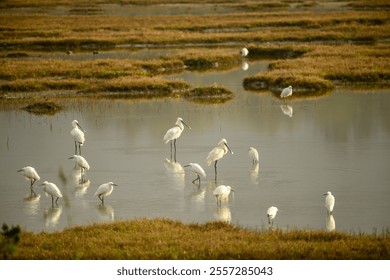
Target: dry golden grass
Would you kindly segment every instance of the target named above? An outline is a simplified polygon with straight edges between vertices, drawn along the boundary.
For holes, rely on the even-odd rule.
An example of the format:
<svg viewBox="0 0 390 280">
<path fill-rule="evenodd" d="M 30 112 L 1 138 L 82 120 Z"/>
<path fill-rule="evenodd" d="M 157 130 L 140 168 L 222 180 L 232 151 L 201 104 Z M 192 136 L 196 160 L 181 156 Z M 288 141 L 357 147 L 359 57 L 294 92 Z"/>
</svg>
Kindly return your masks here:
<svg viewBox="0 0 390 280">
<path fill-rule="evenodd" d="M 22 232 L 20 241 L 12 257 L 16 259 L 390 259 L 390 240 L 388 232 L 381 235 L 351 234 L 310 230 L 292 230 L 282 231 L 278 230 L 259 232 L 245 229 L 219 222 L 212 222 L 204 224 L 185 224 L 175 221 L 163 219 L 142 219 L 136 220 L 76 227 L 56 233 L 40 233 Z"/>
<path fill-rule="evenodd" d="M 291 85 L 296 89 L 294 95 L 306 95 L 307 91 L 311 91 L 315 94 L 321 94 L 325 91 L 332 89 L 336 85 L 367 85 L 378 88 L 390 86 L 390 52 L 387 45 L 348 45 L 312 45 L 296 46 L 295 49 L 298 50 L 308 49 L 305 53 L 299 56 L 286 59 L 282 59 L 271 62 L 268 72 L 249 77 L 244 80 L 244 85 L 247 89 L 252 90 L 270 89 L 278 91 L 285 87 Z M 276 47 L 276 52 L 280 52 L 280 47 Z"/>
</svg>

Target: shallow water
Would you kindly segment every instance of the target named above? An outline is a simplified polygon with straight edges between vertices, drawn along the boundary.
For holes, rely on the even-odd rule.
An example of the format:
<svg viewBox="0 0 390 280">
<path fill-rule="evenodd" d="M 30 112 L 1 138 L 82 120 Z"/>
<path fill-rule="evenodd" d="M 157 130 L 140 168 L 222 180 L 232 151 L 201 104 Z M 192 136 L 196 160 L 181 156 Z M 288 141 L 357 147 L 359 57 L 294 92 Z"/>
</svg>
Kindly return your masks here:
<svg viewBox="0 0 390 280">
<path fill-rule="evenodd" d="M 369 233 L 389 227 L 390 173 L 390 91 L 364 92 L 337 91 L 326 97 L 308 100 L 291 100 L 285 104 L 270 94 L 260 94 L 243 91 L 242 78 L 266 68 L 267 63 L 250 63 L 247 72 L 240 69 L 222 72 L 206 73 L 187 72 L 171 78 L 182 78 L 194 86 L 209 85 L 215 83 L 227 86 L 235 92 L 235 98 L 224 105 L 200 105 L 181 100 L 127 101 L 97 100 L 91 101 L 69 101 L 67 110 L 53 116 L 36 116 L 23 111 L 0 110 L 0 169 L 1 174 L 0 221 L 13 225 L 19 224 L 25 229 L 33 231 L 54 231 L 77 225 L 104 221 L 123 220 L 142 217 L 165 217 L 186 222 L 202 222 L 220 220 L 256 229 L 267 226 L 266 209 L 274 204 L 280 210 L 275 220 L 275 226 L 281 228 L 303 228 L 326 229 L 334 223 L 337 230 Z M 231 185 L 235 190 L 229 201 L 218 208 L 212 193 L 215 187 L 213 166 L 206 166 L 205 157 L 221 138 L 226 138 L 234 154 L 228 154 L 219 162 L 217 184 Z M 74 144 L 70 135 L 72 119 L 77 119 L 86 131 L 86 142 L 82 151 L 91 166 L 85 175 L 88 182 L 84 185 L 78 184 L 79 172 L 68 158 L 74 154 Z M 177 142 L 177 163 L 169 162 L 169 145 L 163 144 L 162 137 L 180 115 L 192 127 L 191 131 L 186 128 Z M 35 184 L 35 191 L 41 196 L 29 200 L 29 184 L 17 170 L 28 165 L 35 166 L 42 179 Z M 43 194 L 40 184 L 45 180 L 56 182 L 65 197 L 52 209 L 51 199 Z M 188 162 L 198 162 L 208 174 L 199 188 L 190 182 L 196 177 L 182 168 Z M 94 193 L 99 185 L 112 180 L 118 185 L 102 206 Z M 332 219 L 328 219 L 322 194 L 330 190 L 337 198 Z M 253 167 L 247 153 L 250 146 L 257 148 L 260 154 L 260 164 Z"/>
</svg>

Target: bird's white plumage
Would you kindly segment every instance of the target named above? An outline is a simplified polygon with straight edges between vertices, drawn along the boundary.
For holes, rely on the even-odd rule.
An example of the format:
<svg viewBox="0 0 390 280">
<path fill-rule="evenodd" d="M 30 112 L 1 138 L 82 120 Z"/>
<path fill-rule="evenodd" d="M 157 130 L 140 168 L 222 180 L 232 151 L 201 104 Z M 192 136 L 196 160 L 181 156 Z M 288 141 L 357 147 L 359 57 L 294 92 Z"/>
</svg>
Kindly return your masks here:
<svg viewBox="0 0 390 280">
<path fill-rule="evenodd" d="M 63 197 L 61 192 L 57 186 L 54 183 L 46 181 L 42 183 L 43 189 L 43 191 L 47 194 L 52 196 L 53 197 L 61 198 Z"/>
<path fill-rule="evenodd" d="M 83 156 L 77 155 L 75 155 L 71 157 L 68 159 L 73 159 L 74 163 L 75 161 L 76 166 L 77 166 L 83 169 L 88 170 L 90 169 L 90 165 L 89 164 Z"/>
<path fill-rule="evenodd" d="M 109 196 L 112 192 L 114 188 L 114 186 L 118 186 L 116 184 L 112 182 L 108 182 L 108 183 L 101 184 L 96 191 L 94 195 L 97 196 L 102 197 Z"/>
<path fill-rule="evenodd" d="M 40 177 L 34 167 L 28 166 L 27 166 L 17 171 L 22 173 L 27 180 L 40 180 Z"/>
<path fill-rule="evenodd" d="M 184 129 L 184 125 L 191 129 L 188 125 L 184 123 L 183 119 L 179 117 L 175 123 L 175 126 L 169 129 L 166 133 L 163 138 L 163 140 L 166 144 L 175 139 L 179 138 Z"/>
<path fill-rule="evenodd" d="M 281 98 L 285 98 L 292 95 L 292 86 L 290 86 L 288 87 L 283 89 L 280 95 Z"/>
<path fill-rule="evenodd" d="M 329 190 L 328 192 L 323 195 L 327 196 L 325 198 L 325 206 L 328 212 L 328 213 L 332 213 L 332 212 L 334 208 L 335 202 L 335 198 Z"/>
<path fill-rule="evenodd" d="M 269 224 L 273 224 L 273 220 L 274 220 L 277 214 L 278 210 L 278 208 L 274 206 L 272 206 L 267 209 L 267 215 L 269 223 Z"/>
<path fill-rule="evenodd" d="M 244 47 L 244 49 L 243 47 L 240 51 L 241 56 L 246 57 L 249 53 L 248 49 Z"/>
<path fill-rule="evenodd" d="M 184 167 L 188 167 L 188 169 L 199 176 L 203 177 L 204 179 L 206 176 L 206 174 L 204 170 L 199 164 L 195 163 L 189 163 L 189 164 L 184 166 Z"/>
<path fill-rule="evenodd" d="M 248 151 L 249 158 L 250 157 L 253 161 L 254 163 L 258 163 L 259 161 L 259 154 L 257 150 L 253 147 L 250 147 Z"/>
<path fill-rule="evenodd" d="M 85 137 L 84 132 L 86 132 L 82 129 L 77 120 L 73 120 L 72 122 L 72 126 L 73 128 L 71 131 L 71 135 L 75 142 L 82 145 L 85 141 Z"/>
<path fill-rule="evenodd" d="M 213 192 L 213 194 L 216 198 L 217 199 L 217 203 L 221 203 L 223 201 L 228 201 L 229 195 L 233 190 L 232 189 L 230 186 L 223 185 L 219 185 Z"/>
<path fill-rule="evenodd" d="M 233 153 L 228 146 L 227 143 L 226 139 L 222 139 L 215 148 L 212 149 L 208 155 L 206 159 L 206 161 L 209 166 L 214 162 L 220 160 L 229 150 L 232 155 Z"/>
</svg>

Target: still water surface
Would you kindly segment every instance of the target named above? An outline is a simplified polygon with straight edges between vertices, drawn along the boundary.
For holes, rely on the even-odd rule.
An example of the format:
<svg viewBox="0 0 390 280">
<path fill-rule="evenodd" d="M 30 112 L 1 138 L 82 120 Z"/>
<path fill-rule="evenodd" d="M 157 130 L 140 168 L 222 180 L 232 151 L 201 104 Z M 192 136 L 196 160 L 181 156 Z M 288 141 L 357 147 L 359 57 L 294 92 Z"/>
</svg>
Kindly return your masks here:
<svg viewBox="0 0 390 280">
<path fill-rule="evenodd" d="M 145 217 L 161 217 L 199 223 L 220 220 L 255 229 L 267 227 L 266 209 L 274 204 L 280 210 L 274 222 L 278 228 L 303 228 L 326 229 L 334 223 L 337 230 L 369 233 L 390 227 L 390 171 L 390 91 L 360 92 L 337 91 L 328 96 L 317 99 L 288 101 L 287 106 L 270 94 L 258 94 L 242 90 L 242 78 L 265 68 L 266 63 L 252 63 L 247 71 L 237 70 L 207 74 L 187 72 L 173 78 L 181 78 L 196 86 L 216 83 L 227 86 L 235 92 L 235 99 L 223 105 L 201 105 L 181 100 L 129 101 L 69 101 L 67 110 L 53 116 L 36 116 L 23 111 L 0 110 L 0 176 L 0 223 L 19 224 L 25 229 L 33 231 L 55 231 L 77 225 Z M 227 154 L 218 164 L 218 184 L 230 185 L 236 190 L 229 202 L 218 209 L 212 193 L 215 187 L 213 167 L 206 165 L 205 160 L 209 152 L 222 137 L 226 139 L 234 154 Z M 92 168 L 86 174 L 87 184 L 79 185 L 79 172 L 68 158 L 74 154 L 74 144 L 70 135 L 71 123 L 76 118 L 86 131 L 86 141 L 82 152 Z M 162 137 L 180 115 L 192 127 L 191 131 L 186 128 L 177 142 L 177 164 L 169 161 L 169 145 L 163 144 Z M 42 179 L 35 184 L 35 190 L 41 196 L 28 200 L 29 184 L 17 170 L 28 165 L 35 166 Z M 45 180 L 56 182 L 65 197 L 59 200 L 58 207 L 51 208 L 51 199 L 43 194 L 40 184 Z M 198 162 L 208 174 L 199 188 L 190 182 L 196 177 L 182 168 L 188 162 Z M 112 180 L 118 185 L 102 206 L 94 193 L 99 185 Z M 323 194 L 330 190 L 337 198 L 332 220 L 327 218 Z M 254 167 L 248 156 L 248 149 L 251 145 L 260 151 L 260 164 Z"/>
</svg>

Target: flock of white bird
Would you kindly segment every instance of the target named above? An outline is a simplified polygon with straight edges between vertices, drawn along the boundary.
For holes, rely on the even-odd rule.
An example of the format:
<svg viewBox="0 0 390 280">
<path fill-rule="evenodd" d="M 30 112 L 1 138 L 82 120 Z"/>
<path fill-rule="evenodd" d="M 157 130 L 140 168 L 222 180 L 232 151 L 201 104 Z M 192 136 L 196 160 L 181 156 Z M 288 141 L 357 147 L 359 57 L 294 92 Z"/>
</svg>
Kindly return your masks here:
<svg viewBox="0 0 390 280">
<path fill-rule="evenodd" d="M 85 142 L 85 131 L 79 124 L 77 120 L 72 120 L 72 126 L 73 128 L 70 133 L 74 141 L 75 147 L 75 155 L 68 158 L 74 161 L 76 167 L 80 168 L 81 173 L 83 178 L 85 171 L 90 169 L 90 166 L 86 159 L 81 155 L 81 148 Z M 58 199 L 63 197 L 61 192 L 57 185 L 53 183 L 48 181 L 44 181 L 41 185 L 43 190 L 46 195 L 50 195 L 52 199 L 52 207 L 54 207 L 54 202 L 57 206 L 58 202 Z M 34 183 L 38 180 L 40 180 L 40 177 L 34 167 L 27 166 L 17 171 L 22 173 L 27 180 L 30 180 L 30 184 L 31 196 L 37 196 L 34 190 Z M 100 199 L 102 204 L 104 204 L 104 198 L 112 193 L 114 186 L 118 186 L 112 182 L 108 182 L 100 185 L 97 189 L 94 195 Z"/>
<path fill-rule="evenodd" d="M 176 142 L 184 130 L 184 125 L 190 129 L 192 129 L 179 117 L 175 122 L 175 126 L 169 129 L 164 136 L 163 140 L 166 144 L 170 143 L 171 147 L 171 160 L 173 155 L 175 163 L 176 161 Z M 206 162 L 209 167 L 214 162 L 215 177 L 215 181 L 217 184 L 217 162 L 221 159 L 229 152 L 234 154 L 228 145 L 226 139 L 221 139 L 217 146 L 210 151 L 206 159 Z M 217 206 L 221 206 L 223 202 L 228 202 L 230 193 L 234 191 L 231 186 L 220 185 L 215 188 L 213 193 L 217 201 Z M 206 173 L 199 163 L 190 163 L 184 166 L 194 173 L 197 177 L 191 182 L 194 183 L 199 180 L 199 187 L 200 185 L 201 177 L 206 178 Z M 328 215 L 332 215 L 335 202 L 334 196 L 329 191 L 323 195 L 325 195 L 325 205 Z M 273 227 L 273 222 L 279 210 L 276 206 L 272 206 L 267 209 L 266 215 L 267 214 L 269 225 Z M 253 164 L 257 164 L 259 161 L 259 152 L 253 147 L 248 148 L 248 154 L 251 159 Z M 281 94 L 285 97 L 292 95 L 292 87 L 290 86 L 283 90 Z"/>
<path fill-rule="evenodd" d="M 84 172 L 90 169 L 90 166 L 85 158 L 81 154 L 81 148 L 85 142 L 85 130 L 79 124 L 77 120 L 72 120 L 72 126 L 73 128 L 70 133 L 74 141 L 75 149 L 75 154 L 69 158 L 73 160 L 75 164 L 80 170 L 83 178 Z M 186 124 L 183 119 L 179 117 L 175 122 L 175 126 L 169 129 L 164 135 L 163 140 L 166 144 L 170 143 L 170 153 L 171 157 L 176 163 L 176 142 L 184 130 L 184 126 L 191 130 L 191 127 Z M 215 148 L 210 151 L 205 161 L 209 167 L 214 162 L 215 180 L 217 183 L 217 162 L 223 158 L 229 152 L 234 154 L 228 145 L 226 139 L 221 139 Z M 52 182 L 44 181 L 41 185 L 46 195 L 50 195 L 52 199 L 52 207 L 58 203 L 58 199 L 63 197 L 61 192 L 57 186 Z M 222 202 L 228 202 L 230 193 L 234 191 L 231 186 L 220 185 L 215 188 L 213 193 L 217 201 L 217 206 L 221 206 Z M 36 196 L 34 189 L 34 183 L 41 179 L 34 167 L 27 166 L 17 171 L 23 173 L 26 179 L 30 181 L 31 196 Z M 104 204 L 104 198 L 112 194 L 114 187 L 118 185 L 112 182 L 107 182 L 98 187 L 94 195 L 100 199 L 102 204 Z M 197 176 L 193 181 L 194 185 L 196 181 L 201 182 L 201 177 L 205 178 L 206 174 L 203 168 L 197 163 L 188 163 L 185 167 Z M 329 215 L 332 215 L 333 210 L 335 203 L 335 198 L 329 191 L 325 194 L 325 206 Z M 273 222 L 278 212 L 278 208 L 274 206 L 270 206 L 266 213 L 269 225 L 273 226 Z M 249 147 L 248 154 L 254 164 L 259 163 L 259 152 L 253 147 Z M 286 98 L 292 95 L 292 86 L 283 89 L 280 95 L 281 98 Z M 243 57 L 247 56 L 249 52 L 245 47 L 240 52 Z"/>
</svg>

